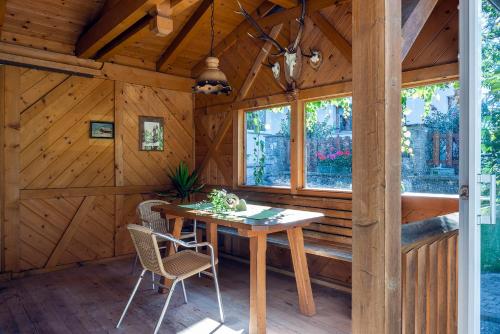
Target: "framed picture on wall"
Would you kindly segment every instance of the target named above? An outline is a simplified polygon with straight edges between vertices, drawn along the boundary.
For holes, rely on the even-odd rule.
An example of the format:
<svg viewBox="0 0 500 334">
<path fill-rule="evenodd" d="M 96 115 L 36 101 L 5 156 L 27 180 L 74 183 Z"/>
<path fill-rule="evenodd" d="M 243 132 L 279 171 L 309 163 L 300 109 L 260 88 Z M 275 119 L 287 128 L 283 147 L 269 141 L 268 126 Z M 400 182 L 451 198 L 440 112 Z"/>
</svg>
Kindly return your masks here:
<svg viewBox="0 0 500 334">
<path fill-rule="evenodd" d="M 114 124 L 113 122 L 91 121 L 90 122 L 90 138 L 111 139 L 115 138 L 114 137 Z"/>
<path fill-rule="evenodd" d="M 159 117 L 139 116 L 139 150 L 144 151 L 164 151 L 164 121 L 163 117 Z"/>
</svg>

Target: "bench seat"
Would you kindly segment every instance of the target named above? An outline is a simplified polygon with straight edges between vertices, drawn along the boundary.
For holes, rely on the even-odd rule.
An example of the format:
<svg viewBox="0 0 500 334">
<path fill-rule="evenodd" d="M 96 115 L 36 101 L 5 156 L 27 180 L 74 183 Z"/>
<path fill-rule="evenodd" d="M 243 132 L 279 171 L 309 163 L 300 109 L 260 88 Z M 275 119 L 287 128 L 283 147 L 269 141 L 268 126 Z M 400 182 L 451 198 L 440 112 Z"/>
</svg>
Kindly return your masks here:
<svg viewBox="0 0 500 334">
<path fill-rule="evenodd" d="M 350 245 L 334 242 L 326 242 L 319 240 L 315 240 L 304 237 L 304 246 L 306 254 L 312 254 L 314 255 L 333 259 L 348 262 L 352 262 L 352 250 Z M 268 235 L 267 240 L 268 244 L 283 248 L 289 249 L 288 239 L 286 233 L 273 233 Z M 235 236 L 239 236 L 237 230 L 229 227 L 218 226 L 218 233 Z M 199 224 L 199 228 L 205 228 L 204 224 Z"/>
</svg>

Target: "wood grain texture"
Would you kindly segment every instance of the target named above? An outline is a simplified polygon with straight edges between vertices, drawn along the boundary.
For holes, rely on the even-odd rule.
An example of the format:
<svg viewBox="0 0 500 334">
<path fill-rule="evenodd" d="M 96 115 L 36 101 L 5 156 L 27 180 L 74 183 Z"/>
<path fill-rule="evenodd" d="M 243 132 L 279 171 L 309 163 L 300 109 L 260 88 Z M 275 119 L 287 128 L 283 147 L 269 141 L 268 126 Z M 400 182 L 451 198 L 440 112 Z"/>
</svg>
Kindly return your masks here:
<svg viewBox="0 0 500 334">
<path fill-rule="evenodd" d="M 312 294 L 311 285 L 306 255 L 304 248 L 304 239 L 302 229 L 299 227 L 287 231 L 287 232 L 292 259 L 299 298 L 299 306 L 301 313 L 310 316 L 314 316 L 316 313 L 316 308 Z"/>
<path fill-rule="evenodd" d="M 401 304 L 394 301 L 401 299 L 401 261 L 393 261 L 401 255 L 401 196 L 400 192 L 401 158 L 400 146 L 401 84 L 401 3 L 396 0 L 378 0 L 368 3 L 358 0 L 353 0 L 353 107 L 356 111 L 353 115 L 353 226 L 353 283 L 352 287 L 353 305 L 352 313 L 354 334 L 358 334 L 371 332 L 393 334 L 401 332 Z"/>
<path fill-rule="evenodd" d="M 265 235 L 258 235 L 249 239 L 250 249 L 250 308 L 249 331 L 250 334 L 263 334 L 267 332 L 267 328 L 266 295 L 267 291 L 266 286 L 266 252 L 267 244 Z"/>
<path fill-rule="evenodd" d="M 1 235 L 3 238 L 2 246 L 4 247 L 2 253 L 4 257 L 3 262 L 3 270 L 14 271 L 19 270 L 20 266 L 19 256 L 20 252 L 20 208 L 19 204 L 20 190 L 20 160 L 19 156 L 21 139 L 20 100 L 22 69 L 10 66 L 2 66 L 1 85 L 3 89 L 1 93 L 3 136 L 2 158 L 3 162 L 2 178 L 4 182 L 2 185 L 2 210 L 3 230 Z"/>
<path fill-rule="evenodd" d="M 11 164 L 2 169 L 2 217 L 7 216 L 9 220 L 2 219 L 2 248 L 7 248 L 4 256 L 7 266 L 2 265 L 1 271 L 25 272 L 45 267 L 54 268 L 80 262 L 130 254 L 134 249 L 125 225 L 136 222 L 135 209 L 138 203 L 151 197 L 148 193 L 168 186 L 167 171 L 182 159 L 192 166 L 193 139 L 192 96 L 188 93 L 180 93 L 167 89 L 127 84 L 99 78 L 87 78 L 60 73 L 4 65 L 2 69 L 2 83 L 5 78 L 4 71 L 9 71 L 9 86 L 2 85 L 2 138 L 3 143 L 9 137 L 2 152 L 2 159 L 8 153 Z M 165 118 L 165 152 L 138 152 L 137 125 L 139 115 L 160 115 Z M 115 139 L 89 139 L 89 124 L 91 120 L 115 121 Z M 10 183 L 3 182 L 3 174 L 9 175 Z M 6 186 L 10 187 L 7 198 L 3 194 Z M 94 198 L 93 205 L 87 202 Z M 18 224 L 9 224 L 17 220 Z"/>
<path fill-rule="evenodd" d="M 36 331 L 54 333 L 85 332 L 114 332 L 117 319 L 138 276 L 130 275 L 133 260 L 133 256 L 116 261 L 100 262 L 60 271 L 3 282 L 0 294 L 0 330 L 3 334 L 18 331 L 29 333 Z M 249 292 L 249 276 L 248 265 L 229 260 L 222 259 L 220 264 L 221 274 L 219 279 L 226 318 L 224 325 L 218 323 L 218 308 L 212 281 L 204 276 L 200 278 L 196 277 L 185 281 L 189 302 L 185 304 L 179 291 L 173 294 L 170 307 L 166 314 L 166 320 L 162 325 L 160 333 L 175 333 L 185 331 L 199 334 L 212 332 L 218 327 L 216 331 L 231 332 L 246 332 L 248 325 L 248 316 L 249 304 L 246 298 Z M 317 285 L 312 286 L 318 302 L 322 307 L 318 312 L 318 316 L 311 318 L 298 315 L 296 307 L 295 279 L 269 271 L 268 278 L 269 315 L 268 332 L 296 334 L 304 333 L 327 334 L 350 334 L 351 321 L 348 311 L 350 304 L 350 295 L 343 292 L 332 293 L 331 289 Z M 119 332 L 132 333 L 152 332 L 166 296 L 153 295 L 149 285 L 144 285 L 145 289 L 139 290 L 135 302 L 131 306 Z M 72 293 L 60 293 L 63 291 L 72 291 Z M 65 321 L 59 320 L 64 316 Z"/>
<path fill-rule="evenodd" d="M 457 333 L 457 307 L 458 303 L 457 292 L 457 244 L 458 236 L 456 230 L 431 243 L 421 245 L 408 251 L 402 255 L 402 310 L 403 324 L 402 333 Z"/>
</svg>

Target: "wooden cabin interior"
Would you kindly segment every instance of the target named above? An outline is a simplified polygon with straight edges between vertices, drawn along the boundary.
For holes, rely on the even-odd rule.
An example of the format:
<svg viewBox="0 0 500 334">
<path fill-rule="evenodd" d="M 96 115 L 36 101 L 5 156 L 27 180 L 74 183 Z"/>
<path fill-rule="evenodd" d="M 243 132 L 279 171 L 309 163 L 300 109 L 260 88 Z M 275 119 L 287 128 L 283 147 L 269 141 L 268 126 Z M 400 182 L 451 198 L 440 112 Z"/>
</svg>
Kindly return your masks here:
<svg viewBox="0 0 500 334">
<path fill-rule="evenodd" d="M 253 204 L 316 214 L 315 218 L 289 229 L 246 230 L 197 218 L 196 240 L 212 242 L 219 259 L 219 281 L 226 317 L 221 323 L 211 277 L 204 274 L 186 280 L 189 303 L 185 304 L 179 291 L 174 294 L 159 332 L 169 333 L 457 333 L 457 229 L 453 215 L 459 208 L 458 195 L 415 194 L 401 189 L 401 89 L 458 81 L 459 21 L 458 0 L 239 0 L 251 19 L 245 18 L 236 0 L 4 0 L 0 2 L 0 190 L 0 332 L 15 333 L 153 332 L 166 296 L 144 282 L 119 329 L 114 329 L 140 271 L 131 272 L 136 252 L 127 225 L 141 223 L 135 210 L 143 200 L 162 199 L 173 186 L 169 173 L 182 162 L 199 174 L 199 183 L 206 185 L 190 201 L 205 200 L 212 189 L 224 189 Z M 306 106 L 309 102 L 352 97 L 352 190 L 308 186 L 306 155 Z M 286 151 L 287 171 L 285 185 L 263 184 L 248 178 L 257 174 L 249 169 L 248 113 L 284 107 L 289 109 L 287 142 L 276 141 L 277 151 Z M 192 93 L 209 55 L 216 57 L 233 91 L 220 95 Z M 284 53 L 292 50 L 296 39 L 301 50 L 299 74 L 281 56 L 272 56 L 282 44 Z M 146 124 L 161 126 L 160 144 L 150 149 L 146 145 Z M 188 225 L 197 217 L 173 215 Z M 211 51 L 211 15 L 214 29 Z M 446 228 L 430 229 L 435 223 Z M 302 7 L 306 12 L 301 27 Z M 96 135 L 93 126 L 102 126 Z"/>
</svg>

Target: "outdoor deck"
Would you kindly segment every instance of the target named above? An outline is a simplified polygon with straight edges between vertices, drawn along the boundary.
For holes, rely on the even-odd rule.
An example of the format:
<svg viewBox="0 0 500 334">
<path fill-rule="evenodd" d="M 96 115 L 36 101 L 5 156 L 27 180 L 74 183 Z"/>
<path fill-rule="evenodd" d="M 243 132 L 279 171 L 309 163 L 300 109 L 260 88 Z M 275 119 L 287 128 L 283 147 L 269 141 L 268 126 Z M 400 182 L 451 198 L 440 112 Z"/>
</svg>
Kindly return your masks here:
<svg viewBox="0 0 500 334">
<path fill-rule="evenodd" d="M 166 296 L 153 292 L 150 284 L 144 282 L 120 330 L 114 328 L 137 277 L 130 275 L 132 259 L 128 259 L 70 269 L 14 280 L 0 284 L 0 333 L 129 333 L 152 332 Z M 220 281 L 226 318 L 226 323 L 221 326 L 218 321 L 218 309 L 212 282 L 209 278 L 192 278 L 186 282 L 189 303 L 184 305 L 181 289 L 174 296 L 160 332 L 165 333 L 246 333 L 248 326 L 248 315 L 249 275 L 247 266 L 223 258 L 220 265 Z M 313 291 L 317 308 L 317 315 L 311 318 L 301 315 L 298 310 L 295 279 L 268 271 L 268 333 L 320 333 L 341 334 L 351 332 L 351 295 L 313 284 Z"/>
</svg>

